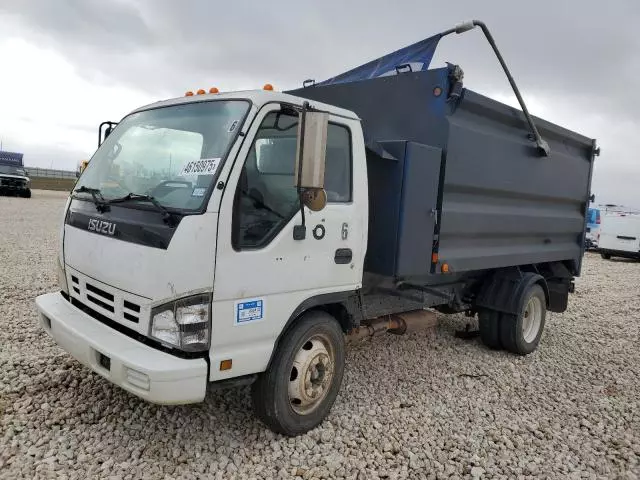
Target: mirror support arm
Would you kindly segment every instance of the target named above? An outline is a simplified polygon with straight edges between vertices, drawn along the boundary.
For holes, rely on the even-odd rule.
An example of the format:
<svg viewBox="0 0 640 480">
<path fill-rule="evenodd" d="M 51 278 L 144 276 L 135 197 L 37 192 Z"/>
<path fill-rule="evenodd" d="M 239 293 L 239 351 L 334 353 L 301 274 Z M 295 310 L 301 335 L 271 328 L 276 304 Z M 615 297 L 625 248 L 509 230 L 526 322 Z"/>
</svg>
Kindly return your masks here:
<svg viewBox="0 0 640 480">
<path fill-rule="evenodd" d="M 300 131 L 301 133 L 299 141 L 300 143 L 298 160 L 298 167 L 297 190 L 301 214 L 301 225 L 294 225 L 293 236 L 294 240 L 302 240 L 306 238 L 306 229 L 304 205 L 302 186 L 301 186 L 304 149 L 304 140 L 306 113 L 310 104 L 306 101 L 303 104 L 300 116 Z"/>
<path fill-rule="evenodd" d="M 99 124 L 98 139 L 98 148 L 101 144 L 108 136 L 110 134 L 117 124 L 117 122 L 106 121 Z M 107 127 L 106 129 L 103 127 Z"/>
</svg>

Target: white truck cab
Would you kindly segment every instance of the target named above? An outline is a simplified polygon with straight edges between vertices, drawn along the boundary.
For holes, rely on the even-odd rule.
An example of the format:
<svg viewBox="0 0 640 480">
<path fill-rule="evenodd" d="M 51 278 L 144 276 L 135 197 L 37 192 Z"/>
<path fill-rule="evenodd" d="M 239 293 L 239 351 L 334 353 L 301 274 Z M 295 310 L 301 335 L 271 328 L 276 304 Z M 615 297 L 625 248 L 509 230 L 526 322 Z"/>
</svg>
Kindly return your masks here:
<svg viewBox="0 0 640 480">
<path fill-rule="evenodd" d="M 367 235 L 367 180 L 361 123 L 353 112 L 314 102 L 313 107 L 328 113 L 324 183 L 327 205 L 319 212 L 305 207 L 306 241 L 294 240 L 294 230 L 303 220 L 294 178 L 299 114 L 304 99 L 268 90 L 187 96 L 146 106 L 126 116 L 106 139 L 87 166 L 67 202 L 58 261 L 60 291 L 36 299 L 43 327 L 61 346 L 94 371 L 141 398 L 160 404 L 177 404 L 203 401 L 209 382 L 239 378 L 267 370 L 276 342 L 297 309 L 314 299 L 357 290 L 361 286 Z M 311 378 L 331 374 L 331 345 L 320 336 L 301 358 L 307 383 L 316 382 L 314 395 L 322 395 L 322 382 Z M 300 407 L 308 409 L 311 403 L 301 383 Z M 146 191 L 155 201 L 127 194 Z"/>
</svg>

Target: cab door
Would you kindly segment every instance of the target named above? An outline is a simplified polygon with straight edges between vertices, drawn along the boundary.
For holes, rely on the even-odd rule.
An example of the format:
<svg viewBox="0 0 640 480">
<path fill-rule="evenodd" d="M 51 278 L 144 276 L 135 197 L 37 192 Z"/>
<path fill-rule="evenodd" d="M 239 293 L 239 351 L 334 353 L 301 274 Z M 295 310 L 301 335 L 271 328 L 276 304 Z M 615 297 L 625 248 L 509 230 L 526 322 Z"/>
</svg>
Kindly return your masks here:
<svg viewBox="0 0 640 480">
<path fill-rule="evenodd" d="M 268 104 L 259 112 L 248 133 L 229 176 L 220 207 L 212 313 L 211 379 L 216 380 L 265 370 L 275 342 L 294 310 L 310 297 L 329 293 L 353 291 L 361 287 L 364 255 L 366 247 L 367 187 L 365 171 L 354 169 L 354 157 L 364 158 L 364 146 L 359 121 L 330 115 L 327 139 L 325 181 L 328 203 L 323 210 L 314 213 L 305 207 L 306 239 L 294 240 L 293 229 L 302 222 L 297 190 L 294 186 L 294 171 L 298 117 L 296 113 L 281 112 L 279 104 Z M 218 368 L 220 361 L 232 359 L 232 369 L 223 371 Z"/>
</svg>

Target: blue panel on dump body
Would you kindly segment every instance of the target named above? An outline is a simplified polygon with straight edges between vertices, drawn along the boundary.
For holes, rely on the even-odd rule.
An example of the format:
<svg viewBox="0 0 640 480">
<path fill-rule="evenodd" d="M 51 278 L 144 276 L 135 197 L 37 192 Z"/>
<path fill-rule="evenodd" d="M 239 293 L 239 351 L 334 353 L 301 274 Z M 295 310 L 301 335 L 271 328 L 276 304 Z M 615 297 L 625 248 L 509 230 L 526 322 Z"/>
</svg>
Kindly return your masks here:
<svg viewBox="0 0 640 480">
<path fill-rule="evenodd" d="M 413 68 L 414 64 L 419 64 L 418 70 L 426 70 L 431 62 L 441 36 L 442 35 L 438 34 L 405 47 L 366 63 L 360 66 L 319 83 L 318 86 L 322 86 L 347 82 L 357 81 L 375 78 L 395 72 L 397 67 L 402 66 L 409 66 Z"/>
<path fill-rule="evenodd" d="M 381 146 L 394 157 L 394 161 L 370 153 L 367 158 L 369 194 L 369 242 L 365 264 L 366 271 L 387 276 L 407 277 L 421 275 L 431 269 L 431 244 L 433 240 L 441 158 L 442 153 L 440 149 L 412 142 L 400 141 L 381 142 Z"/>
<path fill-rule="evenodd" d="M 334 85 L 303 88 L 287 93 L 352 110 L 361 118 L 365 137 L 386 149 L 396 160 L 384 158 L 369 149 L 367 162 L 370 187 L 370 224 L 366 271 L 397 277 L 429 277 L 439 273 L 443 261 L 447 263 L 452 273 L 472 272 L 498 268 L 561 261 L 573 275 L 579 274 L 583 251 L 583 240 L 594 156 L 594 140 L 534 117 L 539 132 L 552 148 L 550 157 L 539 156 L 522 112 L 461 87 L 451 67 Z M 435 170 L 417 168 L 416 178 L 400 173 L 406 166 L 403 156 L 396 151 L 404 141 L 432 147 L 424 161 L 432 164 L 439 151 L 441 159 L 438 178 L 434 180 Z M 424 218 L 430 198 L 436 198 L 437 222 L 430 237 Z M 435 267 L 424 261 L 434 253 L 439 253 L 440 263 Z M 393 161 L 402 163 L 402 169 L 392 165 Z"/>
<path fill-rule="evenodd" d="M 431 257 L 435 226 L 442 153 L 441 149 L 408 141 L 406 148 L 405 164 L 402 185 L 402 198 L 399 211 L 398 244 L 396 252 L 396 262 L 395 277 L 411 277 L 420 276 L 431 269 Z M 369 195 L 375 195 L 374 191 Z"/>
</svg>

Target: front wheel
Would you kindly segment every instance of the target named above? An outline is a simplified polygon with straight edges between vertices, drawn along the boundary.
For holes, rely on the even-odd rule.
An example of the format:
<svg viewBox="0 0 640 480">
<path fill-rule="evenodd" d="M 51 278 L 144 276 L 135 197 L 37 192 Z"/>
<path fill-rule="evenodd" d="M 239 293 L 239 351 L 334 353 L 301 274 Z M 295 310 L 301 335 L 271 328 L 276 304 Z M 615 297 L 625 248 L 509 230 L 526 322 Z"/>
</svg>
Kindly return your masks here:
<svg viewBox="0 0 640 480">
<path fill-rule="evenodd" d="M 313 311 L 303 315 L 283 337 L 268 369 L 260 375 L 252 387 L 252 399 L 254 414 L 274 432 L 292 436 L 304 433 L 318 426 L 328 414 L 336 398 L 341 385 L 344 371 L 345 355 L 344 335 L 340 326 L 335 318 L 325 312 Z"/>
<path fill-rule="evenodd" d="M 526 355 L 534 351 L 539 344 L 545 323 L 546 317 L 546 296 L 544 291 L 540 285 L 534 284 L 528 288 L 524 296 L 522 310 L 516 315 L 502 314 L 500 321 L 500 340 L 503 348 L 513 353 L 521 355 Z"/>
</svg>

